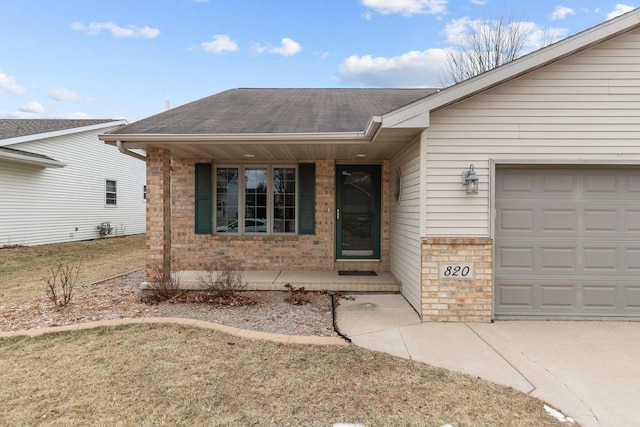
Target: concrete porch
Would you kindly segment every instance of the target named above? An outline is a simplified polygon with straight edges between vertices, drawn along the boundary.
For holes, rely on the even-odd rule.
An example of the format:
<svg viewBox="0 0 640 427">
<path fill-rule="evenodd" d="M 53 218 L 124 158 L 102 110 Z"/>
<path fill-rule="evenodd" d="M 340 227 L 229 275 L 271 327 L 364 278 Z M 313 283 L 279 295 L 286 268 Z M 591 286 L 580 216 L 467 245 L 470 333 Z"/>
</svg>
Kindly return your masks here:
<svg viewBox="0 0 640 427">
<path fill-rule="evenodd" d="M 385 272 L 378 272 L 376 276 L 347 276 L 339 275 L 337 271 L 244 271 L 244 279 L 248 290 L 285 290 L 284 285 L 288 283 L 297 288 L 302 287 L 311 291 L 319 291 L 323 290 L 349 292 L 376 292 L 397 293 L 401 292 L 401 285 L 391 273 Z M 185 270 L 180 272 L 180 287 L 184 289 L 200 289 L 199 277 L 208 273 L 204 271 Z"/>
</svg>

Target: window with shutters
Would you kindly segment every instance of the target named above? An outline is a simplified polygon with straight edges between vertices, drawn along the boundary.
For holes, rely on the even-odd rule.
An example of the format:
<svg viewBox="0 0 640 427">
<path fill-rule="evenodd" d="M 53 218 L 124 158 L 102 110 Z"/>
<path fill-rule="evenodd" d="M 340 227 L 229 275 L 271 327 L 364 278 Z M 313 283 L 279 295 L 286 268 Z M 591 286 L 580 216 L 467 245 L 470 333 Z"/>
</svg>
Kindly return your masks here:
<svg viewBox="0 0 640 427">
<path fill-rule="evenodd" d="M 207 225 L 212 226 L 214 234 L 259 235 L 313 234 L 315 230 L 315 164 L 285 165 L 217 165 L 211 170 L 211 164 L 196 164 L 196 233 L 202 234 L 209 233 Z M 215 214 L 207 213 L 203 204 L 215 205 Z M 213 200 L 205 193 L 209 185 L 213 188 Z M 207 172 L 214 177 L 206 177 Z"/>
<path fill-rule="evenodd" d="M 297 168 L 293 166 L 252 166 L 247 165 L 234 167 L 220 166 L 215 168 L 215 204 L 216 208 L 215 221 L 215 233 L 250 234 L 296 234 L 296 184 Z"/>
</svg>

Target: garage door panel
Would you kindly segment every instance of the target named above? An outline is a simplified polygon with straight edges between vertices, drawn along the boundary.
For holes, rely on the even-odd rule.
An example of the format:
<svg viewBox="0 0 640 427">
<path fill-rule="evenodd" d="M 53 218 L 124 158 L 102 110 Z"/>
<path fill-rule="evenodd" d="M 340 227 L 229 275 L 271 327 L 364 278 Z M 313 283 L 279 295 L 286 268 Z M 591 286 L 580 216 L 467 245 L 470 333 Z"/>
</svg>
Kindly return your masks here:
<svg viewBox="0 0 640 427">
<path fill-rule="evenodd" d="M 506 307 L 512 309 L 516 308 L 525 309 L 532 309 L 533 307 L 532 300 L 533 302 L 533 288 L 532 284 L 517 284 L 505 284 L 501 286 L 500 293 L 500 297 L 497 303 L 502 307 Z"/>
<path fill-rule="evenodd" d="M 615 310 L 618 305 L 618 291 L 617 286 L 595 285 L 588 285 L 583 287 L 584 301 L 584 307 L 586 308 Z"/>
<path fill-rule="evenodd" d="M 619 252 L 617 248 L 607 247 L 587 247 L 582 250 L 583 255 L 582 257 L 584 273 L 588 274 L 593 273 L 605 273 L 617 274 L 619 270 Z"/>
<path fill-rule="evenodd" d="M 535 214 L 534 209 L 527 209 L 507 208 L 502 211 L 500 219 L 500 226 L 502 230 L 507 231 L 513 230 L 519 232 L 533 232 L 535 228 L 534 222 Z"/>
<path fill-rule="evenodd" d="M 562 232 L 575 233 L 577 225 L 575 219 L 578 214 L 577 209 L 541 209 L 541 232 Z"/>
<path fill-rule="evenodd" d="M 542 183 L 542 190 L 546 193 L 565 193 L 564 195 L 572 194 L 576 190 L 577 186 L 576 177 L 568 172 L 549 172 L 542 175 L 541 179 Z"/>
<path fill-rule="evenodd" d="M 585 232 L 597 232 L 604 233 L 608 232 L 613 233 L 618 233 L 620 226 L 620 216 L 618 210 L 610 209 L 587 209 L 583 211 L 583 228 Z"/>
<path fill-rule="evenodd" d="M 640 311 L 640 287 L 638 286 L 629 285 L 624 288 L 624 301 L 623 299 L 624 308 L 628 310 L 636 310 Z"/>
<path fill-rule="evenodd" d="M 502 270 L 509 270 L 513 271 L 516 270 L 520 273 L 531 272 L 535 263 L 534 258 L 534 249 L 530 247 L 520 247 L 506 246 L 501 248 L 500 249 L 500 253 L 497 261 Z"/>
<path fill-rule="evenodd" d="M 626 223 L 626 228 L 627 232 L 634 233 L 640 233 L 640 210 L 628 210 L 626 213 L 627 222 Z"/>
<path fill-rule="evenodd" d="M 571 285 L 565 285 L 552 284 L 548 285 L 540 285 L 541 297 L 541 308 L 552 309 L 557 310 L 558 308 L 567 309 L 571 309 L 576 308 L 577 304 L 576 297 L 576 287 Z"/>
<path fill-rule="evenodd" d="M 535 270 L 540 270 L 548 272 L 559 272 L 556 270 L 561 270 L 565 272 L 575 272 L 576 270 L 575 261 L 577 256 L 575 247 L 543 247 L 539 248 L 541 256 L 541 265 Z"/>
<path fill-rule="evenodd" d="M 495 317 L 508 316 L 578 317 L 591 316 L 640 316 L 640 168 L 593 167 L 575 168 L 551 167 L 519 167 L 515 170 L 498 168 L 496 173 L 495 286 Z"/>
<path fill-rule="evenodd" d="M 625 262 L 623 267 L 625 272 L 629 274 L 640 275 L 640 248 L 633 248 L 631 249 L 626 249 L 624 258 Z"/>
</svg>

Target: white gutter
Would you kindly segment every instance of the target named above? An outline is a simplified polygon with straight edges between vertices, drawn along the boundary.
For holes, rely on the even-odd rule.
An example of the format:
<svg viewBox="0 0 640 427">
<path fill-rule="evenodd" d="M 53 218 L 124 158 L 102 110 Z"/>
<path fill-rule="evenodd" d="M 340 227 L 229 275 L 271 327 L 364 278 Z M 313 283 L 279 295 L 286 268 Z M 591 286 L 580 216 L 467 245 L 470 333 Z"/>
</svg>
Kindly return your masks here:
<svg viewBox="0 0 640 427">
<path fill-rule="evenodd" d="M 232 142 L 236 144 L 252 144 L 257 142 L 279 144 L 296 144 L 300 142 L 310 142 L 325 143 L 330 140 L 333 143 L 353 143 L 353 141 L 370 142 L 370 136 L 363 132 L 319 132 L 317 133 L 252 133 L 230 134 L 102 134 L 98 136 L 100 140 L 109 143 L 117 143 L 121 141 L 132 143 L 140 142 L 145 143 L 178 143 L 207 144 L 219 142 Z"/>
<path fill-rule="evenodd" d="M 146 162 L 146 156 L 144 156 L 138 153 L 129 150 L 125 148 L 122 141 L 118 140 L 117 142 L 116 140 L 116 145 L 119 151 L 124 154 L 128 155 L 135 158 Z"/>
</svg>

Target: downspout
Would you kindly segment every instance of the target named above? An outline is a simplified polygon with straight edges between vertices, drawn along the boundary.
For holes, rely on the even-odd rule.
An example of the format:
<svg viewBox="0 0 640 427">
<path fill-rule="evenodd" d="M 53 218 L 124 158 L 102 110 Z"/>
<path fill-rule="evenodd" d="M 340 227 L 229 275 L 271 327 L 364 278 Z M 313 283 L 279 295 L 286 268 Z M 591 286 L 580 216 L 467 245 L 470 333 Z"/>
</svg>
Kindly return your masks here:
<svg viewBox="0 0 640 427">
<path fill-rule="evenodd" d="M 116 145 L 119 151 L 124 154 L 131 156 L 135 158 L 146 162 L 146 156 L 144 156 L 138 153 L 129 150 L 124 147 L 123 142 L 118 140 L 117 142 L 116 140 Z"/>
</svg>

